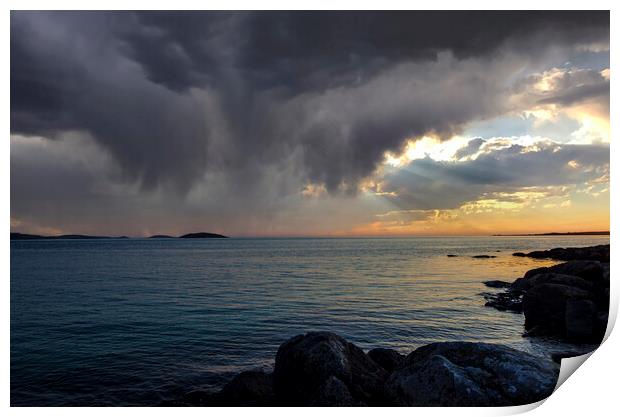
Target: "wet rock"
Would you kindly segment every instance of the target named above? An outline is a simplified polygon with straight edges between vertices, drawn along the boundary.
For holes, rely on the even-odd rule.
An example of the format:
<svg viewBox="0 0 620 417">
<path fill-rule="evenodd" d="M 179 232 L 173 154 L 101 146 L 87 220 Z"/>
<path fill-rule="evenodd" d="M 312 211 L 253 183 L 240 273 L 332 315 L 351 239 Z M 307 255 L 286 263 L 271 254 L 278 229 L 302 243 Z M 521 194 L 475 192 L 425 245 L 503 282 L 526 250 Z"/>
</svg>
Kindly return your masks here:
<svg viewBox="0 0 620 417">
<path fill-rule="evenodd" d="M 452 254 L 448 254 L 447 257 L 458 257 L 458 255 Z"/>
<path fill-rule="evenodd" d="M 496 258 L 496 256 L 494 255 L 475 255 L 471 257 L 474 258 L 479 259 L 483 259 Z"/>
<path fill-rule="evenodd" d="M 544 326 L 540 325 L 536 325 L 531 328 L 525 331 L 522 336 L 525 337 L 539 337 L 548 335 L 548 331 Z"/>
<path fill-rule="evenodd" d="M 576 276 L 595 284 L 599 284 L 603 282 L 604 278 L 604 267 L 600 262 L 594 261 L 572 261 L 548 267 L 544 267 L 533 269 L 525 273 L 524 278 L 527 279 L 535 275 L 545 273 L 552 273 Z"/>
<path fill-rule="evenodd" d="M 609 310 L 604 310 L 606 311 L 601 311 L 597 312 L 596 323 L 596 328 L 595 333 L 598 339 L 597 343 L 601 343 L 605 335 L 607 329 L 608 321 L 608 314 Z"/>
<path fill-rule="evenodd" d="M 217 394 L 214 405 L 235 406 L 273 406 L 275 402 L 275 398 L 273 388 L 273 379 L 272 374 L 259 371 L 245 371 L 236 376 Z"/>
<path fill-rule="evenodd" d="M 601 282 L 605 287 L 609 288 L 610 282 L 610 263 L 601 263 L 601 266 L 603 270 L 602 278 Z"/>
<path fill-rule="evenodd" d="M 507 288 L 511 286 L 511 283 L 506 281 L 496 280 L 492 280 L 488 281 L 486 281 L 482 282 L 488 287 L 493 288 Z"/>
<path fill-rule="evenodd" d="M 556 248 L 548 250 L 530 252 L 526 254 L 519 253 L 519 255 L 513 254 L 515 256 L 526 256 L 538 259 L 542 259 L 547 258 L 565 261 L 576 260 L 591 260 L 603 262 L 609 262 L 610 258 L 610 245 L 597 245 L 597 246 L 574 248 Z"/>
<path fill-rule="evenodd" d="M 527 254 L 522 252 L 516 252 L 512 254 L 513 256 L 520 257 L 527 257 Z"/>
<path fill-rule="evenodd" d="M 335 334 L 327 332 L 312 332 L 294 337 L 281 345 L 277 352 L 274 373 L 274 387 L 276 395 L 284 405 L 310 405 L 321 396 L 321 390 L 331 377 L 335 377 L 344 384 L 351 395 L 355 400 L 370 405 L 377 404 L 380 400 L 383 384 L 388 375 L 386 371 L 372 360 L 358 347 Z"/>
<path fill-rule="evenodd" d="M 524 278 L 516 280 L 510 287 L 511 289 L 521 291 L 526 291 L 538 285 L 547 284 L 559 284 L 579 288 L 588 291 L 593 291 L 593 284 L 577 276 L 563 274 L 559 273 L 547 272 L 532 274 L 528 272 Z"/>
<path fill-rule="evenodd" d="M 544 399 L 552 393 L 558 378 L 558 367 L 553 363 L 504 346 L 480 343 L 453 342 L 431 344 L 418 349 L 408 356 L 406 366 L 392 373 L 386 384 L 386 399 L 391 405 L 404 406 L 497 406 L 527 404 Z"/>
<path fill-rule="evenodd" d="M 396 369 L 400 368 L 404 364 L 405 356 L 396 351 L 392 349 L 382 348 L 376 348 L 368 351 L 368 356 L 375 362 L 385 369 L 386 371 L 391 372 Z"/>
<path fill-rule="evenodd" d="M 570 286 L 550 283 L 538 285 L 528 290 L 523 297 L 523 310 L 525 317 L 525 329 L 528 330 L 536 326 L 546 329 L 549 334 L 556 334 L 564 336 L 566 334 L 565 321 L 567 300 L 588 300 L 594 298 L 591 292 L 578 288 Z"/>
<path fill-rule="evenodd" d="M 561 360 L 565 358 L 577 357 L 591 352 L 597 348 L 594 346 L 588 346 L 580 349 L 576 349 L 561 351 L 551 352 L 550 356 L 555 363 L 561 364 Z"/>
<path fill-rule="evenodd" d="M 500 311 L 509 311 L 517 313 L 522 313 L 522 294 L 519 292 L 508 290 L 501 292 L 494 293 L 492 292 L 486 292 L 482 294 L 486 301 L 485 306 L 495 308 Z"/>
<path fill-rule="evenodd" d="M 469 377 L 466 370 L 453 364 L 442 356 L 438 355 L 430 358 L 421 365 L 407 367 L 392 374 L 386 386 L 386 395 L 391 404 L 398 406 L 489 406 L 491 402 L 480 387 Z"/>
<path fill-rule="evenodd" d="M 566 337 L 569 340 L 578 342 L 582 341 L 597 342 L 601 342 L 602 335 L 597 334 L 597 309 L 595 303 L 590 300 L 582 299 L 569 299 L 566 303 L 565 323 Z"/>
<path fill-rule="evenodd" d="M 319 388 L 312 401 L 311 406 L 322 406 L 339 407 L 364 406 L 364 403 L 353 398 L 347 387 L 344 383 L 334 376 L 330 376 Z"/>
</svg>

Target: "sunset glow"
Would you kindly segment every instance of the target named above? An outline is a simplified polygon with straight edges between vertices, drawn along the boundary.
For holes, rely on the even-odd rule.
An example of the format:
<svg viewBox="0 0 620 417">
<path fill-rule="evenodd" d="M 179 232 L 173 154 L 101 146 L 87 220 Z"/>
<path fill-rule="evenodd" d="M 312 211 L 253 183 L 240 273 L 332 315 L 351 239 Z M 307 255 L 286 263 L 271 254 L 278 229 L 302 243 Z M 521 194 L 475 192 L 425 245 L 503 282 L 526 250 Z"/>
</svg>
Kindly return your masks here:
<svg viewBox="0 0 620 417">
<path fill-rule="evenodd" d="M 23 97 L 12 105 L 11 162 L 11 231 L 46 234 L 72 233 L 146 236 L 157 232 L 175 235 L 202 229 L 237 236 L 334 236 L 528 233 L 609 229 L 609 38 L 604 29 L 575 39 L 558 37 L 548 44 L 534 41 L 531 51 L 517 47 L 521 34 L 512 34 L 493 43 L 493 53 L 473 49 L 462 56 L 449 48 L 429 46 L 430 55 L 399 56 L 397 45 L 392 59 L 375 68 L 337 54 L 321 58 L 320 64 L 303 67 L 308 86 L 291 81 L 300 75 L 288 67 L 269 64 L 273 59 L 258 60 L 241 40 L 222 43 L 199 25 L 191 29 L 212 48 L 204 53 L 181 40 L 158 40 L 180 55 L 167 67 L 168 55 L 147 62 L 120 43 L 150 45 L 152 33 L 147 31 L 127 40 L 123 31 L 107 34 L 123 41 L 100 44 L 101 54 L 93 55 L 74 41 L 78 32 L 85 42 L 100 42 L 98 19 L 93 16 L 93 28 L 84 28 L 72 14 L 12 14 L 12 46 L 33 59 L 29 71 L 12 80 L 12 90 Z M 47 78 L 47 54 L 57 50 L 68 58 L 53 64 L 56 72 L 73 76 L 84 68 L 90 94 L 85 105 L 43 108 L 37 96 L 29 97 L 32 82 L 65 96 L 56 98 L 63 103 L 83 103 L 70 95 L 79 87 L 56 86 L 60 78 Z M 207 58 L 218 63 L 222 80 L 214 83 L 209 68 L 193 68 L 190 61 Z M 319 58 L 296 47 L 291 50 L 313 64 Z M 134 23 L 124 15 L 118 25 L 131 32 Z M 228 48 L 235 53 L 220 56 L 215 52 Z M 355 48 L 344 40 L 342 48 Z"/>
</svg>

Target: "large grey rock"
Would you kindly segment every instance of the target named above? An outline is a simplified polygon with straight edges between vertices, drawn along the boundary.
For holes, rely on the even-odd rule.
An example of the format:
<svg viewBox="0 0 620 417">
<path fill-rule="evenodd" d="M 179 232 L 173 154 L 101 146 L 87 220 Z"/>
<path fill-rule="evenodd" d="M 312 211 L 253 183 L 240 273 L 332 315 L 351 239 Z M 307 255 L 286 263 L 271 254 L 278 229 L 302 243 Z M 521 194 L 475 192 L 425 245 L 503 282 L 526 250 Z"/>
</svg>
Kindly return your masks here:
<svg viewBox="0 0 620 417">
<path fill-rule="evenodd" d="M 432 344 L 417 349 L 408 356 L 406 366 L 392 373 L 386 384 L 385 393 L 386 399 L 391 405 L 406 406 L 501 406 L 527 404 L 544 399 L 552 393 L 558 378 L 558 367 L 552 361 L 527 354 L 504 346 L 481 343 L 454 342 Z"/>
<path fill-rule="evenodd" d="M 404 363 L 405 359 L 405 355 L 403 355 L 396 351 L 392 349 L 382 348 L 376 348 L 369 351 L 368 355 L 371 359 L 382 367 L 389 372 L 401 367 Z"/>
<path fill-rule="evenodd" d="M 351 395 L 357 401 L 370 405 L 377 404 L 380 400 L 383 384 L 388 375 L 386 371 L 372 360 L 358 347 L 335 334 L 327 332 L 311 332 L 306 334 L 294 337 L 281 345 L 277 352 L 274 373 L 274 387 L 277 397 L 286 405 L 310 405 L 320 396 L 322 388 L 332 376 L 344 384 Z"/>
<path fill-rule="evenodd" d="M 525 294 L 523 298 L 523 310 L 525 317 L 525 329 L 528 330 L 536 326 L 544 327 L 551 334 L 565 335 L 565 319 L 567 300 L 590 300 L 594 297 L 591 292 L 578 288 L 570 286 L 558 284 L 542 284 L 529 289 Z"/>
</svg>

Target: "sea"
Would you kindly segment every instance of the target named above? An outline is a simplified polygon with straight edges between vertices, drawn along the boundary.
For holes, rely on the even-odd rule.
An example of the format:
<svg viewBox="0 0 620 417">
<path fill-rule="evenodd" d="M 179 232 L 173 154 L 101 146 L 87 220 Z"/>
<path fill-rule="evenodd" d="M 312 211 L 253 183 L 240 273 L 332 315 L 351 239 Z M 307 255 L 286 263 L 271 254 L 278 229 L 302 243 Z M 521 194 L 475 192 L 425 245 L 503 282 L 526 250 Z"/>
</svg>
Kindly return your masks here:
<svg viewBox="0 0 620 417">
<path fill-rule="evenodd" d="M 240 371 L 254 369 L 271 370 L 279 345 L 294 335 L 318 330 L 335 332 L 365 350 L 377 347 L 393 348 L 405 354 L 424 344 L 442 341 L 478 341 L 508 345 L 541 357 L 568 347 L 553 339 L 523 338 L 523 315 L 486 308 L 480 292 L 493 291 L 483 285 L 483 280 L 515 280 L 531 268 L 553 265 L 555 261 L 513 257 L 512 252 L 610 243 L 608 236 L 495 237 L 327 238 L 131 239 L 53 240 L 10 241 L 10 397 L 12 406 L 154 406 L 196 390 L 216 391 Z M 473 255 L 492 255 L 496 258 L 476 259 Z"/>
</svg>

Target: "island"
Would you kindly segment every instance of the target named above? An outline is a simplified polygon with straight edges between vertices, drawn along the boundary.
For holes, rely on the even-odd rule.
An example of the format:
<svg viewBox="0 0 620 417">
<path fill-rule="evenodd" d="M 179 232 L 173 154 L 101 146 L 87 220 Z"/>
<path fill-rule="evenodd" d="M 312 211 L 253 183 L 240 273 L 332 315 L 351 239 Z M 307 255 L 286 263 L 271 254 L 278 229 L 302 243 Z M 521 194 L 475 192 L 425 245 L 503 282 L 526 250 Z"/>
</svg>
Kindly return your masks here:
<svg viewBox="0 0 620 417">
<path fill-rule="evenodd" d="M 128 236 L 109 237 L 111 236 L 94 236 L 74 234 L 69 234 L 53 236 L 45 236 L 32 234 L 16 233 L 11 232 L 10 235 L 10 240 L 32 240 L 47 239 L 71 239 L 75 240 L 86 239 L 128 239 Z"/>
<path fill-rule="evenodd" d="M 196 239 L 215 238 L 227 238 L 229 237 L 223 235 L 212 233 L 203 232 L 200 232 L 196 233 L 191 233 L 180 236 L 180 238 L 191 239 Z"/>
<path fill-rule="evenodd" d="M 515 237 L 522 236 L 609 236 L 611 231 L 586 231 L 584 232 L 555 232 L 532 234 L 494 234 L 493 236 Z"/>
<path fill-rule="evenodd" d="M 75 234 L 68 234 L 52 236 L 48 236 L 11 232 L 10 235 L 10 240 L 55 240 L 70 239 L 74 240 L 91 239 L 130 239 L 126 236 L 95 236 Z M 212 238 L 229 238 L 226 236 L 219 234 L 203 232 L 199 232 L 197 233 L 191 233 L 180 236 L 177 238 L 187 238 L 199 239 Z M 158 234 L 149 237 L 149 239 L 174 239 L 174 236 Z"/>
</svg>

